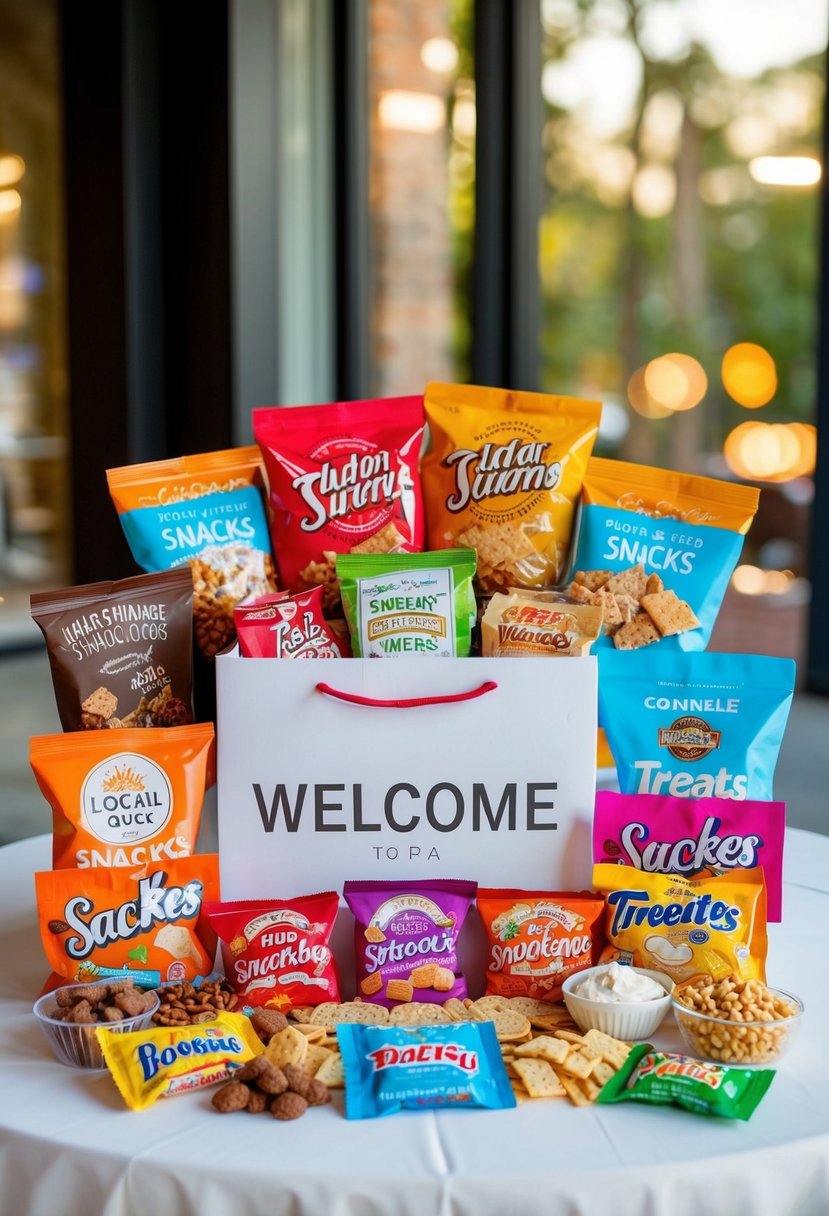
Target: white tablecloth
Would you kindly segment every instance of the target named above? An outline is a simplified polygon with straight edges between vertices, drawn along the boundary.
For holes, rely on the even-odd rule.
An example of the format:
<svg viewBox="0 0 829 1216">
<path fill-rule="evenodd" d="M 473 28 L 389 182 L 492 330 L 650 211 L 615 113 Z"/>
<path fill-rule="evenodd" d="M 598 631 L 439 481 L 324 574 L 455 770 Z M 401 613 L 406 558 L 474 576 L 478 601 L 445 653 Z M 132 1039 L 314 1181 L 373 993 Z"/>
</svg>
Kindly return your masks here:
<svg viewBox="0 0 829 1216">
<path fill-rule="evenodd" d="M 400 1115 L 372 1121 L 346 1121 L 340 1097 L 291 1124 L 244 1114 L 220 1116 L 210 1108 L 210 1090 L 161 1101 L 145 1112 L 128 1112 L 109 1077 L 63 1067 L 53 1058 L 30 1011 L 46 973 L 35 917 L 32 873 L 50 866 L 50 841 L 44 836 L 0 849 L 0 1056 L 4 1070 L 0 1118 L 0 1208 L 4 1216 L 335 1216 L 628 1216 L 823 1216 L 829 1212 L 829 1060 L 825 1030 L 829 997 L 829 838 L 792 830 L 787 837 L 784 924 L 770 927 L 769 981 L 799 994 L 807 1005 L 802 1029 L 750 1123 L 699 1117 L 675 1108 L 636 1105 L 575 1108 L 564 1101 L 530 1102 L 508 1111 Z M 679 1049 L 678 1035 L 670 1017 L 653 1039 L 661 1047 Z"/>
</svg>

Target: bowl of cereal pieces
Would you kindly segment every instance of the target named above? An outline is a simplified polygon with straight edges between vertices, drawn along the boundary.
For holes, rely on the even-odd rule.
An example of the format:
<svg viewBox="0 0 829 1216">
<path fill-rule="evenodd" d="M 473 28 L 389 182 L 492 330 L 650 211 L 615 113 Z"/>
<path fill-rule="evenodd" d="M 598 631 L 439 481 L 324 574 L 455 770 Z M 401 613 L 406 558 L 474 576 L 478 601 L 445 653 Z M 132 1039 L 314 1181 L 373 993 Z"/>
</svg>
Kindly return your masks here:
<svg viewBox="0 0 829 1216">
<path fill-rule="evenodd" d="M 106 1070 L 106 1066 L 95 1031 L 100 1025 L 118 1033 L 139 1030 L 149 1025 L 159 1003 L 157 992 L 138 989 L 130 978 L 109 983 L 77 984 L 63 986 L 39 998 L 33 1006 L 33 1011 L 55 1056 L 64 1064 L 92 1070 Z"/>
<path fill-rule="evenodd" d="M 697 976 L 678 987 L 673 998 L 674 1015 L 683 1038 L 691 1054 L 706 1062 L 744 1067 L 762 1067 L 776 1062 L 790 1045 L 798 1029 L 804 1010 L 803 1003 L 795 996 L 782 990 L 768 987 L 758 979 L 746 979 L 732 974 L 717 980 L 709 975 Z"/>
</svg>

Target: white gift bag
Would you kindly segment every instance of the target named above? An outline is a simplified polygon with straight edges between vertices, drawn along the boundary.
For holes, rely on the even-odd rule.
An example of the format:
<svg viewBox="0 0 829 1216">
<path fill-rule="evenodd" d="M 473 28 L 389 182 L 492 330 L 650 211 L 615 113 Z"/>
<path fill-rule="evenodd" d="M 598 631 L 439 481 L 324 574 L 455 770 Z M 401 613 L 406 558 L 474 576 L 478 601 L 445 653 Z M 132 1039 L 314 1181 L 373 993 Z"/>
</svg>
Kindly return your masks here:
<svg viewBox="0 0 829 1216">
<path fill-rule="evenodd" d="M 417 657 L 376 661 L 360 659 L 326 660 L 246 659 L 233 652 L 217 657 L 218 741 L 218 826 L 222 900 L 283 897 L 341 888 L 345 879 L 470 878 L 482 885 L 531 889 L 576 889 L 591 885 L 590 829 L 595 791 L 597 666 L 595 658 L 452 659 Z"/>
</svg>

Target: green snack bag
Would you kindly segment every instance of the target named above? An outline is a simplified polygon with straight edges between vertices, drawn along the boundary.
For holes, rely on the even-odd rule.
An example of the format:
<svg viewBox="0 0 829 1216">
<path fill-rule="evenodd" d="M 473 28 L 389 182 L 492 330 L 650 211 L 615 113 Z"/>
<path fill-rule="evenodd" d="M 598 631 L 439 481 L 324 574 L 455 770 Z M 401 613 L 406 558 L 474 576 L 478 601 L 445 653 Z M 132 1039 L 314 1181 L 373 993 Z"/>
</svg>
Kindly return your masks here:
<svg viewBox="0 0 829 1216">
<path fill-rule="evenodd" d="M 603 1103 L 631 1100 L 654 1104 L 674 1104 L 699 1114 L 748 1120 L 771 1084 L 775 1074 L 774 1070 L 753 1070 L 710 1064 L 679 1054 L 661 1052 L 646 1043 L 635 1046 L 618 1072 L 604 1086 L 595 1101 Z"/>
<path fill-rule="evenodd" d="M 335 564 L 354 657 L 397 657 L 408 654 L 434 655 L 444 657 L 466 657 L 470 654 L 471 633 L 476 617 L 476 603 L 472 584 L 476 568 L 475 549 L 466 548 L 417 553 L 338 554 Z"/>
</svg>

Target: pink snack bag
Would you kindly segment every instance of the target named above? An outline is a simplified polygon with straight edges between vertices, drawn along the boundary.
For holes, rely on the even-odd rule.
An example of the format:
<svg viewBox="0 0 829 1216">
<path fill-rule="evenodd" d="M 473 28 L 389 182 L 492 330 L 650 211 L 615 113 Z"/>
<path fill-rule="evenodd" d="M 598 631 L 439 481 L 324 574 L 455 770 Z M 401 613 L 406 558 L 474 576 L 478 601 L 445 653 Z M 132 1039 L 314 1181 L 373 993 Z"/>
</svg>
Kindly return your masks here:
<svg viewBox="0 0 829 1216">
<path fill-rule="evenodd" d="M 458 971 L 457 940 L 477 889 L 475 881 L 437 879 L 420 881 L 346 881 L 342 893 L 355 918 L 355 950 L 357 994 L 361 999 L 391 1008 L 407 1002 L 443 1003 L 451 997 L 463 1000 L 467 995 L 465 977 Z"/>
<path fill-rule="evenodd" d="M 593 863 L 625 864 L 652 873 L 679 874 L 689 878 L 702 874 L 720 874 L 733 869 L 762 866 L 765 876 L 769 922 L 782 920 L 782 872 L 786 803 L 754 800 L 738 801 L 728 798 L 694 798 L 600 791 L 596 798 L 593 826 Z"/>
</svg>

